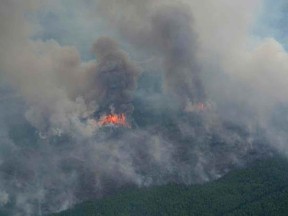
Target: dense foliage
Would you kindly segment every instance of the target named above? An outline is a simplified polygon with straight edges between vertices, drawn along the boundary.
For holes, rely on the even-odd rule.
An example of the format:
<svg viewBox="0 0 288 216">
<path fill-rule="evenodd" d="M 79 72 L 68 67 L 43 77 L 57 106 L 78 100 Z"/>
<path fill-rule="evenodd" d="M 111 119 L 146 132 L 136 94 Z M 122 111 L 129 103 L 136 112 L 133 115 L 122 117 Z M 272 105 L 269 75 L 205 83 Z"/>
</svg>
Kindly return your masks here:
<svg viewBox="0 0 288 216">
<path fill-rule="evenodd" d="M 60 216 L 152 216 L 158 216 L 171 215 L 175 216 L 198 215 L 232 216 L 253 215 L 265 215 L 270 216 L 274 215 L 281 216 L 288 215 L 288 163 L 286 159 L 276 158 L 263 161 L 259 161 L 248 168 L 237 170 L 230 173 L 219 180 L 201 185 L 183 186 L 185 185 L 170 185 L 146 188 L 138 189 L 127 189 L 114 195 L 99 200 L 87 202 L 80 204 L 69 210 L 55 215 Z"/>
</svg>

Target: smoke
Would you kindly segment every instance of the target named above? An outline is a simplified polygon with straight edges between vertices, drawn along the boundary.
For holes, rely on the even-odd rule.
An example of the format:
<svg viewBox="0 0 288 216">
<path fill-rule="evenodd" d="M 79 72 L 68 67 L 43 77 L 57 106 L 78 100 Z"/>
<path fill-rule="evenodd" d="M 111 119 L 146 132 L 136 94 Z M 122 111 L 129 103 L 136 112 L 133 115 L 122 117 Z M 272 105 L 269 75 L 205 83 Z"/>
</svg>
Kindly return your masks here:
<svg viewBox="0 0 288 216">
<path fill-rule="evenodd" d="M 202 102 L 206 100 L 203 85 L 200 76 L 200 67 L 198 61 L 197 63 L 196 55 L 198 47 L 197 42 L 197 36 L 192 27 L 193 19 L 192 21 L 191 13 L 186 7 L 172 6 L 156 12 L 151 21 L 153 23 L 152 30 L 155 43 L 159 45 L 159 49 L 162 53 L 164 59 L 165 81 L 166 88 L 174 94 L 177 98 L 181 98 L 185 103 L 188 100 L 193 103 Z"/>
<path fill-rule="evenodd" d="M 98 63 L 96 68 L 96 72 L 93 76 L 89 85 L 89 89 L 96 92 L 94 96 L 103 109 L 113 107 L 116 113 L 131 113 L 133 109 L 133 105 L 131 103 L 133 97 L 132 96 L 136 88 L 136 83 L 138 72 L 136 67 L 133 63 L 129 62 L 128 57 L 118 46 L 117 42 L 113 41 L 112 39 L 103 37 L 103 38 L 98 39 L 94 45 L 93 50 L 96 55 Z"/>
<path fill-rule="evenodd" d="M 139 1 L 133 2 L 132 8 L 128 6 L 131 2 L 128 1 L 119 3 L 112 1 L 101 1 L 96 4 L 99 8 L 98 12 L 103 16 L 107 18 L 109 25 L 117 29 L 121 37 L 131 43 L 143 52 L 157 59 L 157 63 L 161 65 L 164 76 L 164 88 L 167 94 L 173 97 L 175 101 L 183 107 L 189 102 L 195 103 L 206 101 L 206 94 L 200 77 L 201 69 L 200 63 L 197 58 L 198 48 L 198 36 L 194 29 L 193 25 L 194 21 L 192 15 L 189 5 L 182 3 L 171 3 L 162 5 L 160 1 L 156 3 L 148 1 L 144 3 Z M 113 13 L 116 8 L 121 8 L 126 12 L 122 15 Z"/>
<path fill-rule="evenodd" d="M 172 182 L 191 184 L 217 179 L 236 167 L 245 165 L 254 160 L 274 154 L 275 150 L 287 153 L 287 120 L 287 101 L 285 93 L 287 86 L 287 52 L 274 38 L 262 39 L 251 35 L 251 29 L 261 4 L 261 0 L 249 1 L 210 0 L 205 2 L 198 0 L 188 1 L 154 0 L 127 0 L 123 1 L 109 0 L 84 1 L 79 8 L 79 2 L 69 1 L 70 9 L 66 7 L 65 1 L 53 1 L 29 0 L 25 1 L 9 0 L 0 0 L 0 74 L 1 78 L 0 93 L 0 207 L 10 215 L 41 215 L 66 209 L 79 202 L 104 196 L 126 185 L 146 186 L 164 184 Z M 94 57 L 88 61 L 83 61 L 75 34 L 47 35 L 43 38 L 39 37 L 43 32 L 49 32 L 49 24 L 38 23 L 39 14 L 61 20 L 53 28 L 60 32 L 63 26 L 56 26 L 60 23 L 73 32 L 74 23 L 82 28 L 81 39 L 95 30 L 95 42 L 89 42 Z M 99 127 L 96 123 L 100 113 L 126 113 L 133 122 L 133 128 L 109 127 Z M 68 21 L 62 5 L 71 13 L 83 14 Z M 196 109 L 200 102 L 203 110 Z M 100 33 L 107 36 L 99 38 Z M 93 26 L 94 20 L 98 27 Z"/>
</svg>

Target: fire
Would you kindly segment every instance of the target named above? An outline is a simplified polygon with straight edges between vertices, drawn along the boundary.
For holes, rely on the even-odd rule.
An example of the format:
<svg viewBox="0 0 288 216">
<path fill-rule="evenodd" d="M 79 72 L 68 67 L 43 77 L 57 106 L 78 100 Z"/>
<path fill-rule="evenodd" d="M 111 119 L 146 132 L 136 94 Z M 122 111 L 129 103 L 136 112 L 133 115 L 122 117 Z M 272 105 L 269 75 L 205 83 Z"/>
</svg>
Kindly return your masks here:
<svg viewBox="0 0 288 216">
<path fill-rule="evenodd" d="M 196 110 L 201 111 L 205 111 L 207 107 L 204 103 L 199 103 L 195 105 Z"/>
<path fill-rule="evenodd" d="M 193 104 L 190 101 L 185 108 L 185 111 L 188 112 L 204 112 L 210 109 L 211 109 L 211 107 L 210 103 L 205 103 L 201 102 Z"/>
<path fill-rule="evenodd" d="M 130 127 L 129 123 L 127 122 L 125 114 L 111 114 L 104 116 L 102 118 L 101 117 L 98 123 L 100 126 L 113 125 L 119 126 Z"/>
</svg>

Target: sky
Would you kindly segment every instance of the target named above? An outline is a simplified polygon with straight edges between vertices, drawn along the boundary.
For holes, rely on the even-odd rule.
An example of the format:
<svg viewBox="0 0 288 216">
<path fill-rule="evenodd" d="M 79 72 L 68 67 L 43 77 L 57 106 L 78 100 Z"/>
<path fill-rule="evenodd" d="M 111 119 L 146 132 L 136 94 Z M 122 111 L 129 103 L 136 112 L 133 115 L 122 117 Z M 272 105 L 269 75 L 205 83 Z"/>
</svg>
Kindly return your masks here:
<svg viewBox="0 0 288 216">
<path fill-rule="evenodd" d="M 57 6 L 57 9 L 53 8 L 43 9 L 35 13 L 28 15 L 32 19 L 36 20 L 40 26 L 39 32 L 36 33 L 33 37 L 34 39 L 49 40 L 54 39 L 62 45 L 67 45 L 76 46 L 80 52 L 83 59 L 87 60 L 92 58 L 90 51 L 91 51 L 91 43 L 92 45 L 97 37 L 104 35 L 115 35 L 115 31 L 112 29 L 107 29 L 100 20 L 94 19 L 91 17 L 89 9 L 89 1 L 74 1 L 60 0 Z M 269 0 L 263 0 L 259 9 L 255 11 L 254 18 L 249 32 L 250 36 L 262 39 L 273 37 L 278 41 L 286 48 L 287 40 L 287 33 L 285 25 L 288 18 L 285 12 L 287 9 L 287 2 L 284 0 L 273 1 Z"/>
<path fill-rule="evenodd" d="M 273 1 L 266 0 L 263 4 L 263 8 L 257 21 L 256 22 L 255 26 L 254 31 L 253 33 L 262 37 L 266 37 L 268 36 L 276 38 L 286 49 L 287 45 L 287 30 L 285 27 L 288 18 L 287 13 L 288 6 L 286 1 L 282 0 L 276 1 L 277 2 Z"/>
<path fill-rule="evenodd" d="M 228 58 L 239 54 L 243 56 L 244 50 L 231 54 L 232 49 L 227 50 L 222 47 L 231 47 L 242 46 L 238 49 L 255 50 L 266 42 L 264 49 L 268 48 L 268 40 L 274 43 L 278 48 L 286 50 L 287 44 L 287 34 L 285 25 L 288 18 L 285 12 L 288 4 L 283 0 L 274 1 L 269 0 L 255 1 L 240 3 L 236 1 L 230 5 L 223 1 L 215 11 L 210 12 L 213 2 L 209 8 L 209 1 L 206 6 L 196 1 L 190 5 L 195 8 L 194 17 L 202 25 L 198 29 L 203 50 L 203 55 L 207 55 L 214 52 L 214 58 L 216 56 L 225 58 L 223 50 L 227 51 Z M 68 46 L 75 47 L 79 53 L 80 57 L 83 61 L 93 60 L 96 56 L 92 53 L 91 48 L 96 39 L 102 36 L 110 36 L 119 39 L 123 48 L 132 53 L 133 58 L 140 62 L 146 62 L 151 60 L 149 56 L 141 55 L 135 44 L 131 44 L 119 30 L 115 25 L 116 21 L 105 21 L 110 18 L 98 14 L 97 7 L 101 7 L 93 1 L 86 0 L 81 2 L 77 1 L 72 1 L 62 0 L 49 7 L 45 6 L 35 11 L 27 13 L 27 17 L 35 24 L 35 33 L 31 35 L 32 40 L 49 41 L 53 40 L 62 46 Z M 205 20 L 206 14 L 206 9 L 212 20 Z M 240 11 L 233 13 L 237 8 L 239 4 Z M 211 60 L 208 64 L 213 61 L 219 60 Z M 211 22 L 213 19 L 215 23 Z"/>
</svg>

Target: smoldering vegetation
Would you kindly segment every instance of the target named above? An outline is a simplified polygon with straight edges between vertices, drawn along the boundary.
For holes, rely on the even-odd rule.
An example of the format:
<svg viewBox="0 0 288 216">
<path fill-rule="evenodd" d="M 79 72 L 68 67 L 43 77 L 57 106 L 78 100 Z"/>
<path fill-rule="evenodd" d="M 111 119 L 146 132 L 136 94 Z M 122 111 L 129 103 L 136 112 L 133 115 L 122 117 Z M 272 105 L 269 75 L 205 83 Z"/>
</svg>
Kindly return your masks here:
<svg viewBox="0 0 288 216">
<path fill-rule="evenodd" d="M 0 8 L 1 23 L 5 33 L 0 35 L 0 43 L 5 49 L 0 51 L 0 65 L 1 74 L 7 83 L 1 88 L 0 137 L 0 199 L 1 211 L 10 215 L 42 215 L 67 209 L 76 203 L 105 196 L 117 192 L 117 189 L 128 186 L 145 187 L 170 183 L 191 184 L 202 183 L 220 178 L 234 168 L 248 165 L 253 161 L 272 156 L 277 150 L 286 149 L 283 143 L 287 139 L 285 129 L 287 122 L 280 116 L 285 115 L 285 100 L 280 107 L 278 101 L 269 100 L 269 107 L 273 112 L 261 112 L 257 103 L 251 103 L 251 98 L 257 98 L 259 91 L 253 91 L 253 97 L 248 97 L 237 90 L 244 86 L 244 81 L 229 83 L 233 88 L 224 89 L 230 93 L 227 98 L 220 87 L 216 98 L 211 92 L 215 87 L 213 80 L 207 80 L 207 59 L 203 60 L 199 54 L 203 51 L 200 41 L 201 34 L 196 29 L 190 5 L 182 3 L 177 4 L 166 1 L 134 1 L 115 2 L 116 1 L 96 1 L 98 15 L 105 18 L 104 24 L 118 32 L 114 37 L 101 37 L 91 46 L 96 58 L 88 62 L 82 62 L 78 51 L 72 47 L 64 47 L 53 41 L 31 40 L 31 25 L 25 18 L 25 13 L 38 7 L 33 0 L 29 5 L 18 5 L 7 1 L 1 2 L 6 10 Z M 132 128 L 111 125 L 103 128 L 97 124 L 100 116 L 111 113 L 125 113 Z M 144 65 L 135 60 L 134 55 L 153 59 Z M 133 52 L 122 48 L 122 41 L 133 47 Z M 19 21 L 10 16 L 17 12 L 18 17 L 24 18 Z M 115 8 L 121 12 L 119 16 L 115 16 Z"/>
</svg>

